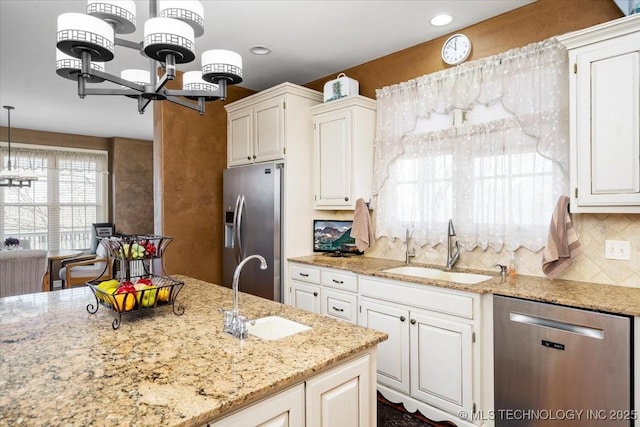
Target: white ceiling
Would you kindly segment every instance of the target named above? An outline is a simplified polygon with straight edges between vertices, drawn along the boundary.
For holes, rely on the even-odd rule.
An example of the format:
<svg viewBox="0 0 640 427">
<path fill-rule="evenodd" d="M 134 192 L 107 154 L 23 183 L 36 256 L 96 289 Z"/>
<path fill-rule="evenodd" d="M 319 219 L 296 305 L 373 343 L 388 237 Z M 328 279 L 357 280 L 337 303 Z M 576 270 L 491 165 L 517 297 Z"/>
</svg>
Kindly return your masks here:
<svg viewBox="0 0 640 427">
<path fill-rule="evenodd" d="M 196 40 L 197 60 L 177 68 L 182 71 L 196 70 L 200 67 L 199 54 L 206 49 L 221 48 L 236 51 L 243 56 L 244 80 L 239 86 L 255 90 L 262 90 L 286 81 L 303 84 L 444 35 L 530 3 L 535 0 L 395 0 L 388 1 L 338 0 L 246 0 L 224 1 L 202 0 L 205 10 L 205 34 Z M 86 1 L 18 0 L 0 0 L 0 105 L 12 105 L 17 108 L 11 113 L 11 127 L 107 137 L 113 136 L 152 139 L 152 112 L 150 108 L 144 115 L 138 114 L 135 100 L 119 96 L 88 96 L 83 100 L 77 96 L 76 82 L 58 77 L 55 71 L 55 43 L 58 15 L 67 12 L 84 13 Z M 148 68 L 148 62 L 134 50 L 117 47 L 115 60 L 107 64 L 107 72 L 118 75 L 123 68 Z M 138 28 L 135 34 L 119 36 L 137 42 L 142 40 L 142 24 L 148 16 L 148 1 L 137 0 Z M 452 23 L 444 27 L 434 27 L 429 24 L 430 17 L 443 11 L 455 17 Z M 248 52 L 253 45 L 266 45 L 273 51 L 270 55 L 259 57 Z M 7 126 L 6 110 L 0 110 L 0 125 Z"/>
</svg>

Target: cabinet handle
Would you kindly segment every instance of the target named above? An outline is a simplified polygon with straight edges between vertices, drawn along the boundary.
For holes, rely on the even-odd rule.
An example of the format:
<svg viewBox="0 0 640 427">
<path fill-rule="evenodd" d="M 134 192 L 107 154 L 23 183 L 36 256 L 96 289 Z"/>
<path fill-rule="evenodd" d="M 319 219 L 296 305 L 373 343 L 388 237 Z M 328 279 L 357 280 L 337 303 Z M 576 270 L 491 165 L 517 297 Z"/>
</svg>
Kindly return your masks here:
<svg viewBox="0 0 640 427">
<path fill-rule="evenodd" d="M 313 293 L 314 297 L 317 297 L 319 295 L 317 294 L 319 293 L 315 292 Z"/>
<path fill-rule="evenodd" d="M 309 277 L 309 274 L 303 273 L 299 273 L 300 276 L 305 277 Z"/>
<path fill-rule="evenodd" d="M 349 197 L 345 197 L 344 199 L 346 203 L 347 202 L 349 201 Z"/>
<path fill-rule="evenodd" d="M 339 312 L 344 312 L 344 309 L 340 309 L 336 307 L 332 307 L 333 310 Z"/>
<path fill-rule="evenodd" d="M 400 321 L 403 322 L 407 319 L 403 316 L 400 316 Z"/>
<path fill-rule="evenodd" d="M 416 320 L 415 319 L 411 319 L 410 322 L 413 326 L 414 325 L 416 324 Z"/>
<path fill-rule="evenodd" d="M 336 279 L 332 279 L 333 282 L 337 284 L 342 284 L 345 282 L 337 280 Z"/>
</svg>

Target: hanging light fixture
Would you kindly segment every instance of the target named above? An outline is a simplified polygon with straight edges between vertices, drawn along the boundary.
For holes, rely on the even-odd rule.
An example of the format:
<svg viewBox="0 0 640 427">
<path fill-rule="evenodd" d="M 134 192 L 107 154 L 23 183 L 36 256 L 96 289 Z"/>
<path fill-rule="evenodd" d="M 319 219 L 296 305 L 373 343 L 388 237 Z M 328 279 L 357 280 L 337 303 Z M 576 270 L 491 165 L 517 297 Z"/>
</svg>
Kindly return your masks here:
<svg viewBox="0 0 640 427">
<path fill-rule="evenodd" d="M 138 99 L 138 111 L 142 114 L 151 100 L 166 100 L 196 110 L 203 115 L 205 102 L 226 99 L 228 85 L 242 83 L 242 57 L 234 52 L 217 49 L 205 51 L 201 56 L 202 62 L 199 77 L 192 75 L 183 79 L 183 90 L 166 90 L 165 85 L 176 77 L 176 65 L 192 62 L 195 58 L 195 38 L 204 34 L 204 10 L 200 1 L 184 0 L 150 0 L 149 5 L 150 19 L 144 23 L 144 41 L 137 43 L 118 38 L 114 34 L 128 34 L 134 32 L 136 27 L 136 8 L 134 0 L 87 0 L 86 14 L 74 13 L 63 13 L 58 18 L 57 41 L 57 75 L 77 81 L 78 85 L 78 94 L 82 99 L 87 95 L 122 95 Z M 104 72 L 103 63 L 113 60 L 115 45 L 137 50 L 150 59 L 149 70 L 127 69 L 117 76 Z M 100 88 L 88 87 L 88 83 L 100 83 L 106 81 L 117 84 L 118 88 Z M 156 71 L 160 63 L 165 74 L 158 79 Z"/>
<path fill-rule="evenodd" d="M 8 144 L 7 169 L 0 171 L 0 187 L 30 187 L 32 181 L 36 181 L 38 177 L 34 174 L 31 174 L 25 171 L 12 170 L 11 151 L 11 127 L 10 116 L 11 110 L 15 109 L 15 107 L 6 105 L 2 107 L 7 110 L 7 115 L 8 119 L 7 124 L 7 142 Z"/>
</svg>

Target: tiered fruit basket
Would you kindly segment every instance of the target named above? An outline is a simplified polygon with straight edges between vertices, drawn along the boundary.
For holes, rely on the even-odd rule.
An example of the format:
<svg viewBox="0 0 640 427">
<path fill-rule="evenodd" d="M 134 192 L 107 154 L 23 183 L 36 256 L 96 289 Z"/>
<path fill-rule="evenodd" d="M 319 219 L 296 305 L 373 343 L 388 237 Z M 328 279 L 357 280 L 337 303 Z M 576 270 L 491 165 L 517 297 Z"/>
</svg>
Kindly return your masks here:
<svg viewBox="0 0 640 427">
<path fill-rule="evenodd" d="M 117 314 L 112 323 L 113 329 L 119 329 L 123 313 L 154 309 L 158 307 L 171 305 L 175 315 L 182 315 L 185 308 L 176 304 L 176 298 L 185 283 L 174 279 L 165 273 L 162 261 L 162 257 L 168 244 L 172 241 L 171 237 L 148 235 L 122 235 L 114 237 L 103 238 L 100 243 L 108 248 L 109 256 L 120 260 L 121 280 L 115 279 L 104 281 L 95 280 L 87 282 L 96 299 L 96 304 L 87 304 L 87 311 L 93 314 L 97 312 L 99 306 L 103 306 Z M 135 261 L 137 272 L 132 276 L 132 265 Z M 157 275 L 155 270 L 159 270 Z"/>
</svg>

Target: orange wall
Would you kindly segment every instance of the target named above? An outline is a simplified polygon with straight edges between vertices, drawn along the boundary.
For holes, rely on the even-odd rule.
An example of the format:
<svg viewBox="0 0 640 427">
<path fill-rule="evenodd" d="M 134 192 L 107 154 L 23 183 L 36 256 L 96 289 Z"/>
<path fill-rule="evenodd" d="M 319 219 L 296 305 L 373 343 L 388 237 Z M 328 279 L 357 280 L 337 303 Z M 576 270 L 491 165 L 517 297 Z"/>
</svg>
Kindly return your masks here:
<svg viewBox="0 0 640 427">
<path fill-rule="evenodd" d="M 169 273 L 180 273 L 215 283 L 221 283 L 222 215 L 222 171 L 226 166 L 226 113 L 221 102 L 207 103 L 207 112 L 202 119 L 195 113 L 165 102 L 155 106 L 154 154 L 155 164 L 160 166 L 155 174 L 156 198 L 156 231 L 172 236 L 176 239 L 168 249 L 165 264 Z M 461 30 L 472 40 L 473 48 L 470 60 L 488 56 L 571 31 L 584 28 L 621 17 L 622 13 L 611 0 L 539 0 L 534 3 Z M 325 82 L 341 71 L 359 81 L 361 94 L 374 99 L 376 89 L 444 69 L 445 65 L 440 58 L 441 47 L 447 35 L 346 70 L 337 70 L 329 76 L 304 85 L 321 92 Z M 250 95 L 252 91 L 231 87 L 229 99 L 234 100 Z"/>
</svg>

